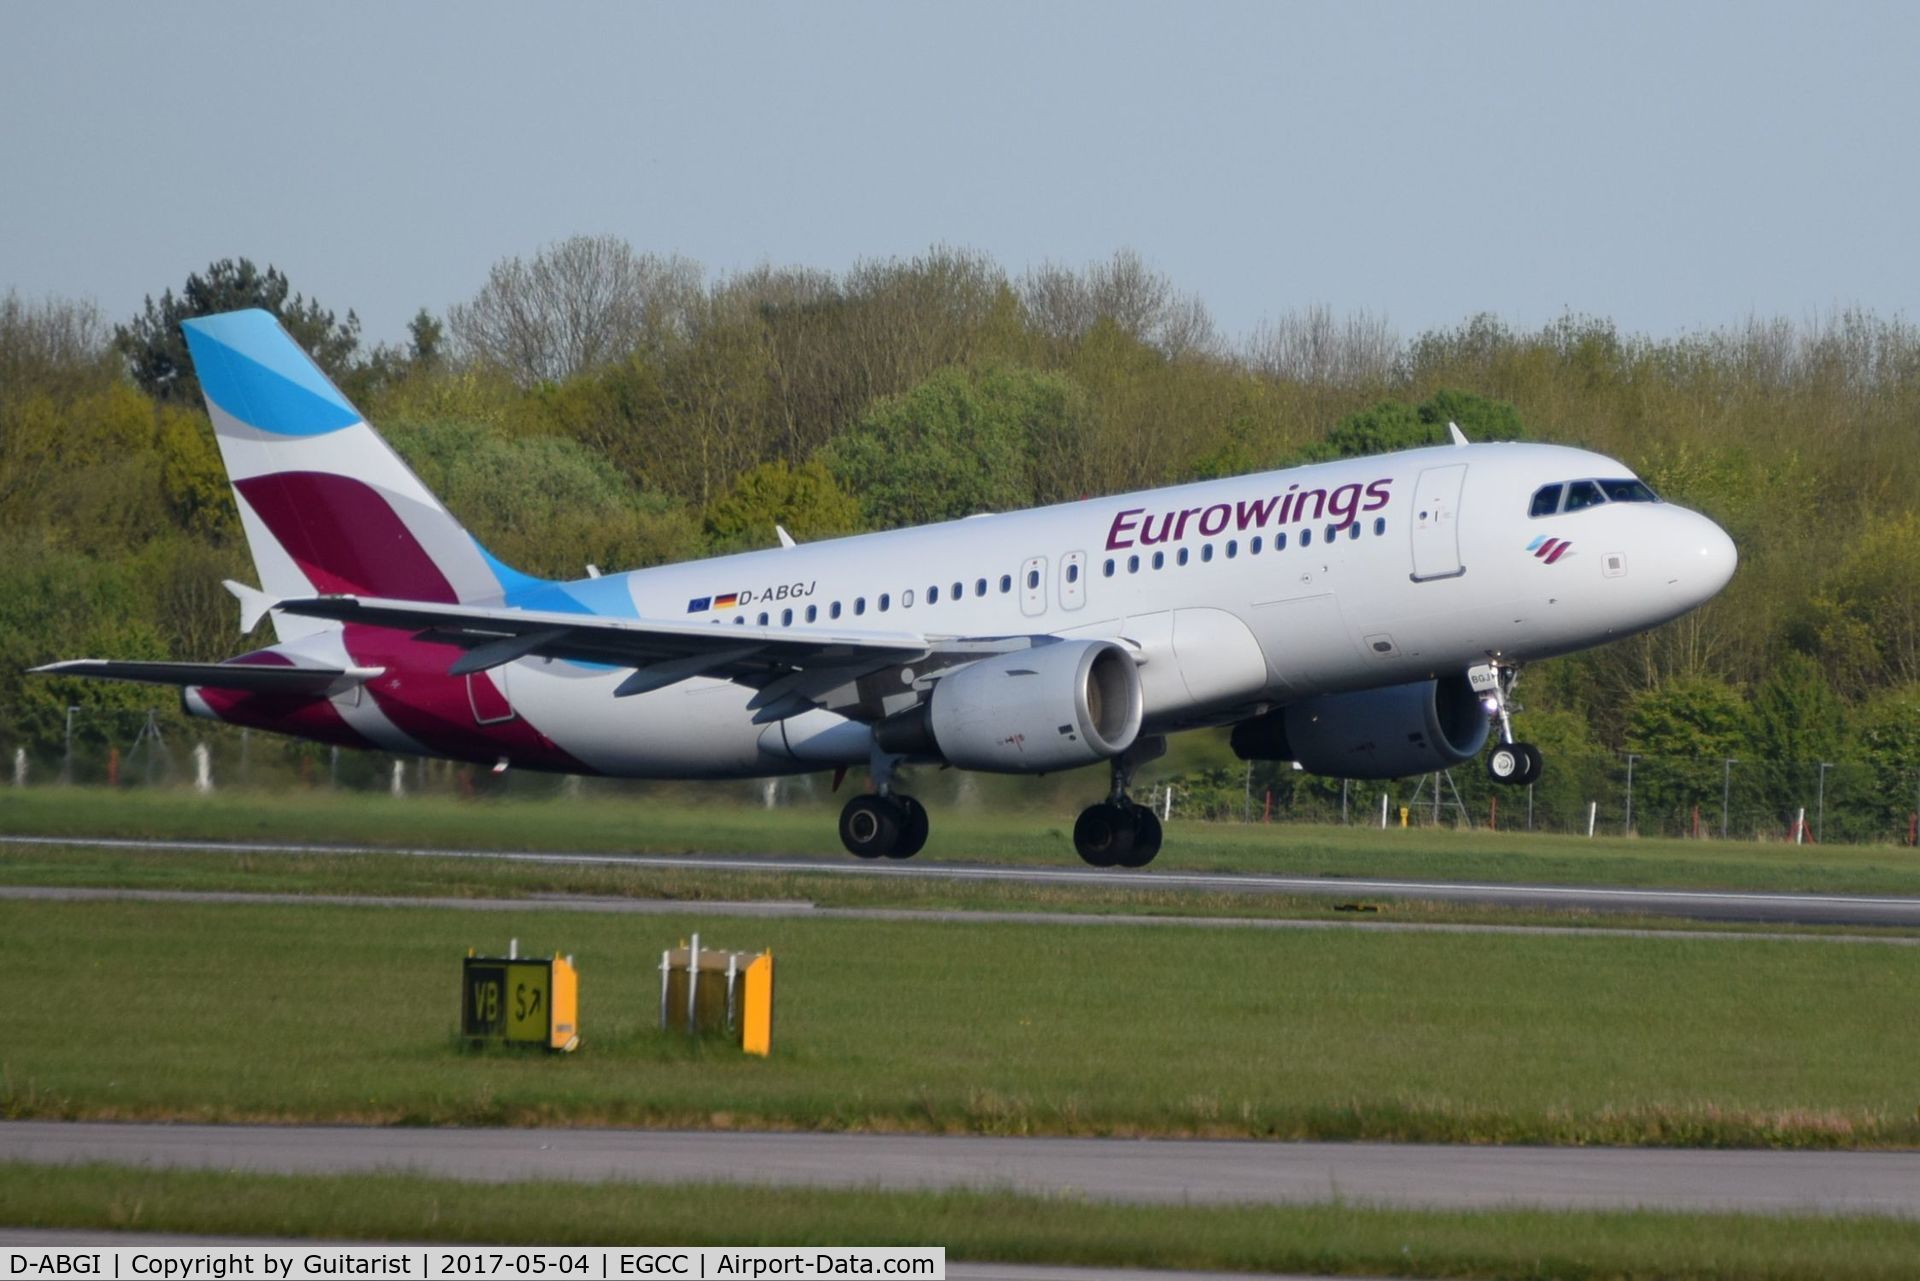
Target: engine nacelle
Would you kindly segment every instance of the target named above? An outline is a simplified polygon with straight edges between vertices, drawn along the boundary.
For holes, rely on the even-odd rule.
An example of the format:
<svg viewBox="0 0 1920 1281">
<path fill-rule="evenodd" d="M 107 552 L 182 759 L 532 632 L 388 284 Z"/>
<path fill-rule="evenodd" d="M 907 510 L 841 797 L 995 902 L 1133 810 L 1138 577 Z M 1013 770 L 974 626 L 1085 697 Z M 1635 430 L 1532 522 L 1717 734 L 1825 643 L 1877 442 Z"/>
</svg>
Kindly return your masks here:
<svg viewBox="0 0 1920 1281">
<path fill-rule="evenodd" d="M 1332 777 L 1376 779 L 1398 778 L 1451 767 L 1473 758 L 1483 749 L 1489 734 L 1490 714 L 1464 675 L 1447 677 L 1378 689 L 1314 697 L 1236 725 L 1230 742 L 1241 759 L 1288 760 L 1315 774 Z"/>
<path fill-rule="evenodd" d="M 874 739 L 883 750 L 913 756 L 934 756 L 960 768 L 1006 773 L 1041 773 L 1089 764 L 1120 754 L 1133 744 L 1142 723 L 1144 700 L 1137 667 L 1129 651 L 1110 641 L 1091 640 L 1056 643 L 981 659 L 940 678 L 923 704 L 878 723 Z"/>
</svg>

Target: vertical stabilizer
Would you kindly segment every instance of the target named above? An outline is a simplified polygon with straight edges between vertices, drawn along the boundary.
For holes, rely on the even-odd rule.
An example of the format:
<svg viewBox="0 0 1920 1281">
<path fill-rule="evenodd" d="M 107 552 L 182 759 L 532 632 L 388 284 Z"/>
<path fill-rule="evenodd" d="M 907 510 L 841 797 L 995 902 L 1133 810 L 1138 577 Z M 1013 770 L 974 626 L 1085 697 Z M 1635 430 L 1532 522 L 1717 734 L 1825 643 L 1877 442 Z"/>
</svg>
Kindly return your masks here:
<svg viewBox="0 0 1920 1281">
<path fill-rule="evenodd" d="M 340 593 L 445 603 L 478 602 L 502 598 L 510 571 L 498 565 L 424 485 L 269 312 L 252 309 L 184 321 L 183 325 L 261 584 L 271 598 Z M 333 624 L 275 616 L 282 640 Z"/>
</svg>

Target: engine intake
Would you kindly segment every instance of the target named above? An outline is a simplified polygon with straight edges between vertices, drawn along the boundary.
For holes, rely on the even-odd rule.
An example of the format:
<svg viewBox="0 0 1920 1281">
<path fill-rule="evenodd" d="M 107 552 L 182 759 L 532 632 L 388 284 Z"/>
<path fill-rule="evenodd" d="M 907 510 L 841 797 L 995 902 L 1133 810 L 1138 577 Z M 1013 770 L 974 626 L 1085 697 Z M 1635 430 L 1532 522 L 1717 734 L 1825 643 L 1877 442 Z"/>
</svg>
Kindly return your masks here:
<svg viewBox="0 0 1920 1281">
<path fill-rule="evenodd" d="M 977 660 L 938 680 L 925 702 L 876 724 L 875 740 L 883 751 L 912 756 L 935 757 L 960 768 L 1006 773 L 1040 773 L 1090 764 L 1122 753 L 1133 744 L 1142 724 L 1144 700 L 1136 664 L 1128 651 L 1109 640 L 1059 642 Z"/>
<path fill-rule="evenodd" d="M 1312 773 L 1333 777 L 1376 779 L 1397 778 L 1447 768 L 1473 758 L 1483 749 L 1490 731 L 1490 715 L 1464 675 L 1370 690 L 1313 697 L 1235 726 L 1230 743 L 1241 759 L 1294 761 Z"/>
</svg>

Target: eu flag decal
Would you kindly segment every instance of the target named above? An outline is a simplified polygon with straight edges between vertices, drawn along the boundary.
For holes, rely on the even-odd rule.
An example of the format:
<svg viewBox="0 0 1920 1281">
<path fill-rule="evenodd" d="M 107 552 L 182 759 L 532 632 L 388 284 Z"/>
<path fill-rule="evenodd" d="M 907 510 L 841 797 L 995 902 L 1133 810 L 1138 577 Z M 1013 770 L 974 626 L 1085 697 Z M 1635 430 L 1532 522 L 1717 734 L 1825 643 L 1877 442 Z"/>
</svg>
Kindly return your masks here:
<svg viewBox="0 0 1920 1281">
<path fill-rule="evenodd" d="M 686 610 L 689 614 L 707 611 L 711 608 L 712 602 L 711 596 L 691 599 Z"/>
</svg>

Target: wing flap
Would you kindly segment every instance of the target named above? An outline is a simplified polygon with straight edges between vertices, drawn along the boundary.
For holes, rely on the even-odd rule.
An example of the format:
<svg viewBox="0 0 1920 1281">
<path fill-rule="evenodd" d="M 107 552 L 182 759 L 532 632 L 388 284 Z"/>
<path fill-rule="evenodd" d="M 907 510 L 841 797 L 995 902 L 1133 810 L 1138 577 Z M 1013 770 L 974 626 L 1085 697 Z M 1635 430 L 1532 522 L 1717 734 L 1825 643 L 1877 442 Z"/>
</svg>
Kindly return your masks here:
<svg viewBox="0 0 1920 1281">
<path fill-rule="evenodd" d="M 842 632 L 816 628 L 674 623 L 555 612 L 345 596 L 326 596 L 279 601 L 275 609 L 296 615 L 428 633 L 432 638 L 476 651 L 488 649 L 483 663 L 497 655 L 546 657 L 637 668 L 678 658 L 692 658 L 752 646 L 752 661 L 759 666 L 815 666 L 827 663 L 879 659 L 895 662 L 913 662 L 933 649 L 925 635 L 903 632 Z"/>
</svg>

